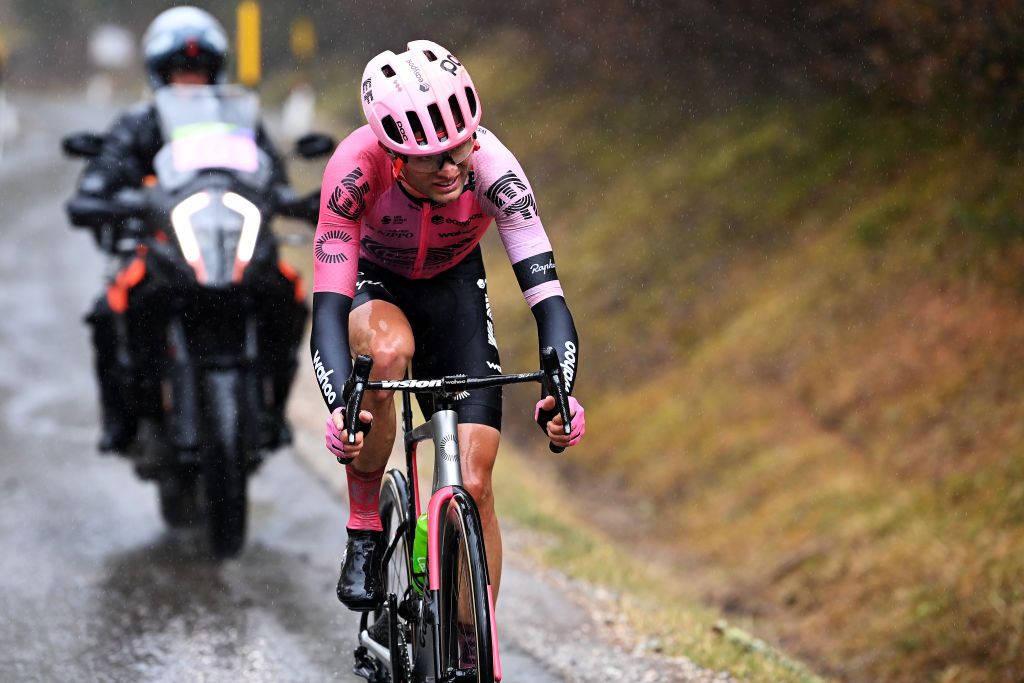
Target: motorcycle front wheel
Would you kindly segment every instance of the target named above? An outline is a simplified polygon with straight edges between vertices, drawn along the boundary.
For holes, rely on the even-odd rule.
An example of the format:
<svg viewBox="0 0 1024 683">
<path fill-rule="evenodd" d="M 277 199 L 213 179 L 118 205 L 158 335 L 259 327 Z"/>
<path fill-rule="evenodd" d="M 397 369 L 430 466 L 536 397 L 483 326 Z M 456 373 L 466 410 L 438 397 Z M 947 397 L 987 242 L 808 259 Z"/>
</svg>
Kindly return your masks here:
<svg viewBox="0 0 1024 683">
<path fill-rule="evenodd" d="M 244 445 L 243 414 L 241 409 L 243 392 L 242 374 L 239 370 L 210 370 L 204 379 L 206 434 L 203 462 L 204 493 L 211 550 L 217 558 L 233 557 L 240 552 L 244 544 L 247 519 L 247 457 Z"/>
</svg>

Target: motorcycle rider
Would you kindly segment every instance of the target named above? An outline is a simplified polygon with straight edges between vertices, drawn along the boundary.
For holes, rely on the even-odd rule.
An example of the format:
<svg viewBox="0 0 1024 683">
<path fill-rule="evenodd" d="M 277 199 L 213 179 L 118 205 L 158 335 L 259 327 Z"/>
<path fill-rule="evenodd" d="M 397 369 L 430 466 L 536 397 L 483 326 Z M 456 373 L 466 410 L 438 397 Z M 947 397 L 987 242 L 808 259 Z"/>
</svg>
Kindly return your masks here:
<svg viewBox="0 0 1024 683">
<path fill-rule="evenodd" d="M 146 276 L 146 254 L 143 246 L 130 253 L 86 319 L 91 326 L 102 415 L 102 429 L 98 447 L 100 451 L 125 451 L 134 440 L 139 416 L 159 413 L 160 397 L 157 374 L 145 370 L 156 366 L 164 348 L 160 319 L 163 299 L 159 286 Z M 151 23 L 143 36 L 142 45 L 149 85 L 155 90 L 170 85 L 213 85 L 224 81 L 228 56 L 228 35 L 211 14 L 191 6 L 177 6 L 160 13 Z M 272 386 L 272 405 L 261 433 L 262 446 L 271 449 L 291 442 L 291 433 L 284 417 L 284 407 L 297 366 L 296 353 L 308 309 L 302 284 L 297 273 L 282 260 L 277 271 L 257 285 L 266 304 L 260 323 L 263 373 Z M 164 143 L 157 114 L 152 102 L 142 102 L 124 113 L 107 132 L 100 153 L 89 161 L 80 178 L 77 190 L 80 194 L 108 199 L 125 187 L 140 187 L 152 173 L 154 158 Z M 256 144 L 272 158 L 274 186 L 287 186 L 288 180 L 283 163 L 261 125 L 256 132 Z M 113 252 L 117 241 L 116 227 L 106 226 L 96 233 L 97 241 Z M 310 207 L 309 220 L 315 223 L 316 207 Z"/>
</svg>

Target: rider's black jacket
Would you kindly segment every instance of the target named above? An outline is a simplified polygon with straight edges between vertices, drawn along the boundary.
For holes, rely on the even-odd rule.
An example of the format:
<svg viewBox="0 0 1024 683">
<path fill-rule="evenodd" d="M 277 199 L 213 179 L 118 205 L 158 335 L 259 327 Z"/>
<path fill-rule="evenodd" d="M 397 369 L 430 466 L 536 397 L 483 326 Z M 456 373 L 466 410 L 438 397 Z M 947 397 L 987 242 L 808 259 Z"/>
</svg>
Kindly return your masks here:
<svg viewBox="0 0 1024 683">
<path fill-rule="evenodd" d="M 104 198 L 109 198 L 120 189 L 140 186 L 146 176 L 154 173 L 153 160 L 164 143 L 154 103 L 144 102 L 132 107 L 117 120 L 108 131 L 100 155 L 89 160 L 79 181 L 78 190 L 81 194 Z M 270 141 L 261 124 L 256 131 L 256 144 L 268 154 L 273 163 L 273 182 L 275 186 L 289 184 L 283 161 Z"/>
</svg>

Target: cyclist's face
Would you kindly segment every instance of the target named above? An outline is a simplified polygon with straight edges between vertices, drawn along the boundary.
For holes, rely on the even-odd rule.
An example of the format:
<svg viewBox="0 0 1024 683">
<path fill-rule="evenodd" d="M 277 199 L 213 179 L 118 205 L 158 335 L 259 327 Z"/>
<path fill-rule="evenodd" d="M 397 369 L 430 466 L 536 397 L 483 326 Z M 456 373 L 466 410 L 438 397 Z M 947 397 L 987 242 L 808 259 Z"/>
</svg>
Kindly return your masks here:
<svg viewBox="0 0 1024 683">
<path fill-rule="evenodd" d="M 471 138 L 457 148 L 443 154 L 415 157 L 407 157 L 403 170 L 403 174 L 408 184 L 415 190 L 437 203 L 445 203 L 453 201 L 460 196 L 467 181 L 472 155 L 476 142 Z"/>
</svg>

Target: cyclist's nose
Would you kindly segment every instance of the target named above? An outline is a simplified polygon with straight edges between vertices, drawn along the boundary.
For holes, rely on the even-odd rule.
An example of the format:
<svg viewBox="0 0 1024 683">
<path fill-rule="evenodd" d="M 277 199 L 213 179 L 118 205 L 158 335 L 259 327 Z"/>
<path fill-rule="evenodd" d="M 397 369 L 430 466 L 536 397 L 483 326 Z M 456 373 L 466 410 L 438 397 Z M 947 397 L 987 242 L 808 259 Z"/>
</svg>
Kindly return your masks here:
<svg viewBox="0 0 1024 683">
<path fill-rule="evenodd" d="M 450 155 L 445 155 L 442 160 L 441 167 L 437 170 L 442 173 L 447 171 L 450 172 L 453 170 L 456 172 L 458 171 L 458 165 L 454 161 Z"/>
</svg>

